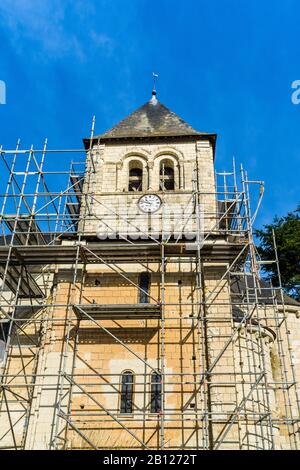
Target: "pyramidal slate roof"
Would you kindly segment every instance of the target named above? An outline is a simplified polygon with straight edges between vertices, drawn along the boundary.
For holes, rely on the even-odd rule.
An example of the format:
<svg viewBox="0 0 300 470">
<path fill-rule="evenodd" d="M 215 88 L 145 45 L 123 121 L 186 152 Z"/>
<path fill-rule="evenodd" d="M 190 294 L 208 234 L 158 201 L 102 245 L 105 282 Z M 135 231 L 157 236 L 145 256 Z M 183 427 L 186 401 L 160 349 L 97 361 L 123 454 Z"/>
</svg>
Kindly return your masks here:
<svg viewBox="0 0 300 470">
<path fill-rule="evenodd" d="M 184 136 L 197 136 L 208 135 L 212 136 L 215 135 L 197 131 L 176 114 L 169 109 L 157 100 L 155 91 L 153 91 L 151 100 L 146 103 L 109 130 L 102 134 L 94 137 L 96 139 L 109 139 L 153 137 Z"/>
</svg>

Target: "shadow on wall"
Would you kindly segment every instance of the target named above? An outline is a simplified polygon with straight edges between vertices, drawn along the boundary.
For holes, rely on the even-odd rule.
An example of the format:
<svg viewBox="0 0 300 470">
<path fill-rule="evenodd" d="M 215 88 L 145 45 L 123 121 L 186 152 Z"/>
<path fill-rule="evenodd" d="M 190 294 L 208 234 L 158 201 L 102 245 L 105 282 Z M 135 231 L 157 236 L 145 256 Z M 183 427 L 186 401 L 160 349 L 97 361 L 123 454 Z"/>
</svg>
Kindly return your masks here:
<svg viewBox="0 0 300 470">
<path fill-rule="evenodd" d="M 142 327 L 138 328 L 130 327 L 121 327 L 119 328 L 115 327 L 113 328 L 107 328 L 107 330 L 115 336 L 121 341 L 125 343 L 138 344 L 148 344 L 155 334 L 159 333 L 159 328 L 146 328 Z M 79 331 L 78 340 L 79 344 L 120 344 L 116 340 L 107 333 L 96 328 L 80 328 Z M 76 334 L 76 330 L 77 329 L 73 328 L 70 333 L 72 338 L 74 338 Z"/>
</svg>

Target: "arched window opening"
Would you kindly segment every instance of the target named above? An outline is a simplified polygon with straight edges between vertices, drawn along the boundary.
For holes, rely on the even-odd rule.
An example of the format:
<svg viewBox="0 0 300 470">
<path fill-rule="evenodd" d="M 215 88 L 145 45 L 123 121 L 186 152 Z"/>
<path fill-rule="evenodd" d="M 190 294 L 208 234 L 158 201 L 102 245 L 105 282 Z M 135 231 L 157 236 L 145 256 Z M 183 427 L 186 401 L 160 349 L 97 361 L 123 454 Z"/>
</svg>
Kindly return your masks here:
<svg viewBox="0 0 300 470">
<path fill-rule="evenodd" d="M 142 273 L 141 273 L 139 277 L 139 289 L 140 287 L 139 294 L 139 302 L 142 303 L 149 303 L 149 299 L 150 279 L 150 274 L 146 272 Z"/>
<path fill-rule="evenodd" d="M 138 161 L 134 161 L 130 162 L 129 170 L 129 174 L 128 191 L 142 191 L 143 181 L 143 172 L 142 163 Z"/>
<path fill-rule="evenodd" d="M 129 414 L 133 412 L 133 395 L 134 377 L 133 373 L 130 371 L 126 371 L 122 373 L 121 387 L 121 391 L 120 412 L 123 413 L 129 413 Z"/>
<path fill-rule="evenodd" d="M 174 173 L 174 169 L 173 164 L 171 161 L 167 160 L 163 160 L 160 165 L 160 190 L 165 191 L 174 190 L 175 188 Z"/>
<path fill-rule="evenodd" d="M 160 373 L 158 372 L 154 372 L 151 376 L 151 398 L 150 409 L 151 413 L 159 413 L 161 412 L 162 402 L 162 378 Z"/>
</svg>

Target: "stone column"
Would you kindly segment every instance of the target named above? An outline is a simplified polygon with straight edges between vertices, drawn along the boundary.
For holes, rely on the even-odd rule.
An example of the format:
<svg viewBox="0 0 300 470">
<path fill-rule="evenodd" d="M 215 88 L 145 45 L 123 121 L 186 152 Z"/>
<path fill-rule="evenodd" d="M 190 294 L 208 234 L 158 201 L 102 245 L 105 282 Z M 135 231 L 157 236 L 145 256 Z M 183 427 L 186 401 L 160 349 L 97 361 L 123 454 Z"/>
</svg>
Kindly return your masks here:
<svg viewBox="0 0 300 470">
<path fill-rule="evenodd" d="M 184 166 L 182 161 L 179 161 L 178 165 L 179 169 L 179 189 L 184 189 Z"/>
<path fill-rule="evenodd" d="M 122 173 L 121 171 L 123 167 L 123 162 L 118 162 L 116 165 L 117 183 L 117 191 L 122 191 L 122 184 L 123 182 Z"/>
<path fill-rule="evenodd" d="M 149 190 L 153 190 L 153 173 L 154 163 L 153 161 L 149 161 L 147 166 L 148 168 L 148 188 Z"/>
</svg>

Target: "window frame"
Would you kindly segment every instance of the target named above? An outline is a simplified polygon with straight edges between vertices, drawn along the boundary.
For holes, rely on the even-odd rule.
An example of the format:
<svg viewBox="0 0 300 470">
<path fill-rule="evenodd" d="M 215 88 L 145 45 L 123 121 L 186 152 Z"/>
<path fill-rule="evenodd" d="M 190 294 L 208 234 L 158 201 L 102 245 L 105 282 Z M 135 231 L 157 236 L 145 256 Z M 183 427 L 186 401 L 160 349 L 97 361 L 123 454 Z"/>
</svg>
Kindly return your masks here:
<svg viewBox="0 0 300 470">
<path fill-rule="evenodd" d="M 149 413 L 153 415 L 156 415 L 161 413 L 162 411 L 162 376 L 161 372 L 157 370 L 157 371 L 152 372 L 150 376 L 150 399 L 149 406 L 150 408 Z M 157 411 L 156 411 L 152 409 L 153 401 L 152 397 L 154 392 L 153 391 L 152 387 L 157 385 L 160 384 L 160 391 L 155 393 L 158 393 L 160 398 L 160 409 Z M 160 376 L 160 382 L 155 382 L 154 383 L 153 378 L 154 374 L 156 376 Z"/>
<path fill-rule="evenodd" d="M 138 283 L 139 281 L 138 300 L 139 302 L 137 303 L 145 304 L 149 304 L 150 302 L 150 297 L 151 279 L 151 275 L 149 272 L 145 271 L 140 273 L 139 276 Z M 145 277 L 146 280 L 146 277 L 148 282 L 147 284 L 147 288 L 146 290 L 142 284 L 142 277 Z M 147 291 L 147 293 L 146 295 L 143 291 Z M 144 290 L 142 291 L 139 289 L 143 289 Z M 143 298 L 144 296 L 144 301 L 142 300 Z"/>
<path fill-rule="evenodd" d="M 121 415 L 132 416 L 134 411 L 134 403 L 135 383 L 135 375 L 133 371 L 129 369 L 125 369 L 120 375 L 120 383 L 119 396 L 118 413 Z M 123 391 L 123 385 L 127 385 L 123 382 L 123 378 L 127 373 L 127 375 L 131 374 L 132 378 L 132 382 L 131 383 L 132 387 L 131 392 L 131 411 L 122 411 L 122 400 L 123 400 L 122 396 L 124 392 Z"/>
<path fill-rule="evenodd" d="M 136 160 L 134 159 L 129 162 L 128 168 L 127 189 L 128 192 L 133 193 L 143 192 L 144 180 L 144 168 L 143 164 L 140 160 Z M 130 185 L 135 183 L 135 177 L 137 182 L 139 182 L 138 189 L 130 189 Z M 141 173 L 140 174 L 139 176 L 135 175 L 131 175 L 131 172 L 137 170 Z"/>
<path fill-rule="evenodd" d="M 166 192 L 173 191 L 176 189 L 175 178 L 175 167 L 174 162 L 170 159 L 166 157 L 162 159 L 159 163 L 159 190 L 162 191 Z M 172 176 L 166 175 L 163 174 L 164 168 L 164 166 L 172 171 Z M 170 189 L 166 189 L 165 184 L 171 182 L 172 182 L 172 188 Z M 164 163 L 166 162 L 167 164 Z"/>
</svg>

